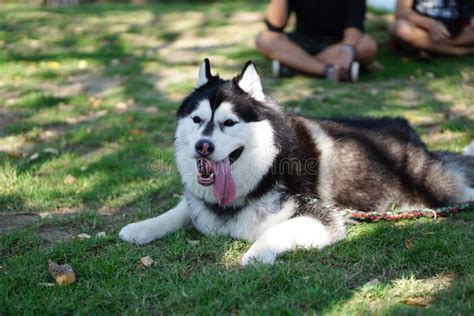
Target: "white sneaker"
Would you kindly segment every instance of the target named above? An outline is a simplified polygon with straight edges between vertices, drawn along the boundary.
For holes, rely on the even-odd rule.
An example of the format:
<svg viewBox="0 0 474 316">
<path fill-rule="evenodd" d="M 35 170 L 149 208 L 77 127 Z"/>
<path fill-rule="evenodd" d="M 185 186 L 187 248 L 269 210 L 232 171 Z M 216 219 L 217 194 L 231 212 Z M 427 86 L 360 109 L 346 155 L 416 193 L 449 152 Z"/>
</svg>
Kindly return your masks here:
<svg viewBox="0 0 474 316">
<path fill-rule="evenodd" d="M 278 78 L 285 77 L 290 77 L 294 75 L 293 71 L 281 63 L 277 60 L 272 60 L 271 64 L 272 72 L 273 76 Z"/>
<path fill-rule="evenodd" d="M 349 76 L 348 81 L 351 82 L 357 82 L 359 78 L 360 67 L 360 63 L 356 61 L 354 61 L 353 63 L 352 61 L 349 71 Z"/>
</svg>

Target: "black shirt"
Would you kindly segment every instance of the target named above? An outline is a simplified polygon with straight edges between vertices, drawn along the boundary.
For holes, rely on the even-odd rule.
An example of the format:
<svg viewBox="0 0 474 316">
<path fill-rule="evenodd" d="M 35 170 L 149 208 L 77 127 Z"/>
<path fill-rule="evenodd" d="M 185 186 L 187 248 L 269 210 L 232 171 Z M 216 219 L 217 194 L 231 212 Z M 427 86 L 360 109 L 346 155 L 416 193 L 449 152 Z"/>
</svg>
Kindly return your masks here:
<svg viewBox="0 0 474 316">
<path fill-rule="evenodd" d="M 422 15 L 430 17 L 435 19 L 442 20 L 457 20 L 455 19 L 467 20 L 472 17 L 474 17 L 474 0 L 415 0 L 412 8 L 417 12 Z"/>
<path fill-rule="evenodd" d="M 415 0 L 413 4 L 413 9 L 420 14 L 434 19 L 443 20 L 454 20 L 460 18 L 460 14 L 458 4 L 455 0 Z"/>
<path fill-rule="evenodd" d="M 342 37 L 344 29 L 350 27 L 354 27 L 362 31 L 364 22 L 366 7 L 366 0 L 288 0 L 290 11 L 295 12 L 297 19 L 296 31 L 305 35 L 326 36 L 326 35 L 333 36 Z"/>
</svg>

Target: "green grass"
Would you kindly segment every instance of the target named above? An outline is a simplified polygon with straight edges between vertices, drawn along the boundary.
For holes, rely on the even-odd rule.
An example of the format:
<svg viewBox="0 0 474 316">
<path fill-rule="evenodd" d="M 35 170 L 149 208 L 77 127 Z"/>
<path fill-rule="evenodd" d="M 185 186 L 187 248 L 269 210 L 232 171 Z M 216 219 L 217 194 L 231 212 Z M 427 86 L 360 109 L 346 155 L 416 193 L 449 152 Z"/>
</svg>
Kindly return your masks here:
<svg viewBox="0 0 474 316">
<path fill-rule="evenodd" d="M 425 65 L 391 54 L 383 44 L 387 38 L 384 12 L 373 11 L 367 27 L 381 45 L 378 59 L 385 69 L 379 73 L 364 75 L 360 83 L 339 85 L 304 77 L 280 80 L 270 77 L 269 63 L 253 49 L 253 38 L 262 27 L 260 15 L 265 5 L 226 2 L 209 4 L 162 4 L 154 6 L 96 5 L 54 9 L 4 5 L 0 8 L 0 314 L 115 314 L 120 313 L 185 314 L 325 314 L 329 315 L 378 314 L 468 315 L 474 313 L 474 215 L 468 212 L 446 219 L 364 224 L 348 227 L 348 238 L 321 251 L 297 251 L 281 255 L 274 267 L 258 266 L 242 269 L 238 263 L 250 244 L 226 238 L 206 238 L 192 229 L 182 231 L 146 246 L 138 247 L 119 241 L 116 233 L 127 223 L 154 216 L 170 208 L 179 200 L 180 183 L 173 160 L 172 141 L 175 111 L 180 101 L 193 87 L 198 67 L 203 58 L 209 57 L 215 71 L 226 77 L 234 76 L 248 59 L 255 60 L 267 90 L 289 109 L 307 115 L 338 116 L 404 116 L 411 122 L 431 149 L 459 151 L 474 137 L 474 120 L 472 96 L 460 86 L 461 72 L 472 74 L 474 70 L 473 58 L 441 58 Z M 47 259 L 70 263 L 76 271 L 78 281 L 67 287 L 45 286 L 50 280 L 47 270 Z M 156 261 L 150 268 L 138 267 L 137 261 L 146 254 Z M 91 239 L 81 240 L 75 237 L 79 232 L 93 235 Z M 100 231 L 106 231 L 106 238 L 93 237 Z M 35 215 L 47 211 L 51 216 L 43 218 Z M 422 305 L 410 305 L 408 299 L 417 300 Z"/>
</svg>

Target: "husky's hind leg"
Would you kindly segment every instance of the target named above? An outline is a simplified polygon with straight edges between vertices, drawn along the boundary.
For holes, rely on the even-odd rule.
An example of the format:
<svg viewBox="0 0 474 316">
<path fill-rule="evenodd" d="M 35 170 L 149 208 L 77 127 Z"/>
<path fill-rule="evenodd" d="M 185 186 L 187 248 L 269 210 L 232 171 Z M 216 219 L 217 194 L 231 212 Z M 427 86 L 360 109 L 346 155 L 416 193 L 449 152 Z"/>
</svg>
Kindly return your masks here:
<svg viewBox="0 0 474 316">
<path fill-rule="evenodd" d="M 466 147 L 464 151 L 464 155 L 461 155 L 448 152 L 436 152 L 434 153 L 438 158 L 442 160 L 445 166 L 461 178 L 461 182 L 464 184 L 464 188 L 460 195 L 459 202 L 470 201 L 474 200 L 474 140 L 470 145 Z"/>
<path fill-rule="evenodd" d="M 135 223 L 127 225 L 121 229 L 119 236 L 122 240 L 141 245 L 163 237 L 178 230 L 184 226 L 190 223 L 191 220 L 188 214 L 188 209 L 186 201 L 183 199 L 177 206 L 170 210 L 159 216 Z"/>
<path fill-rule="evenodd" d="M 469 186 L 474 188 L 474 156 L 460 155 L 448 152 L 435 152 L 434 154 L 443 161 L 444 165 L 453 172 L 460 175 L 465 179 L 465 183 Z"/>
<path fill-rule="evenodd" d="M 296 247 L 307 248 L 316 248 L 321 249 L 326 246 L 333 243 L 338 240 L 344 238 L 344 232 L 339 232 L 338 234 L 315 218 L 304 216 L 293 218 L 269 228 L 259 237 L 244 255 L 242 261 L 243 266 L 256 262 L 268 264 L 273 264 L 278 254 L 292 249 Z"/>
</svg>

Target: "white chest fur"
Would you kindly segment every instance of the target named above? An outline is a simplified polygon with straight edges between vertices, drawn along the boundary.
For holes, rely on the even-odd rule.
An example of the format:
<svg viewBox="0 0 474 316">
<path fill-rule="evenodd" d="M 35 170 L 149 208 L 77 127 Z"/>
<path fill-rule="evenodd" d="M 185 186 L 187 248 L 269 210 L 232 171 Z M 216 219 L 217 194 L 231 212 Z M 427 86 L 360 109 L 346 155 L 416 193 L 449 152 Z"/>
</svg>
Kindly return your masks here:
<svg viewBox="0 0 474 316">
<path fill-rule="evenodd" d="M 233 215 L 218 215 L 207 207 L 205 203 L 191 195 L 186 196 L 188 207 L 193 224 L 201 233 L 208 235 L 227 235 L 237 239 L 242 239 L 251 242 L 255 241 L 265 230 L 290 218 L 296 212 L 296 202 L 292 199 L 282 200 L 282 192 L 273 191 L 268 193 L 260 199 L 253 201 Z"/>
</svg>

